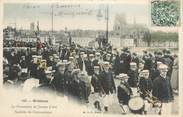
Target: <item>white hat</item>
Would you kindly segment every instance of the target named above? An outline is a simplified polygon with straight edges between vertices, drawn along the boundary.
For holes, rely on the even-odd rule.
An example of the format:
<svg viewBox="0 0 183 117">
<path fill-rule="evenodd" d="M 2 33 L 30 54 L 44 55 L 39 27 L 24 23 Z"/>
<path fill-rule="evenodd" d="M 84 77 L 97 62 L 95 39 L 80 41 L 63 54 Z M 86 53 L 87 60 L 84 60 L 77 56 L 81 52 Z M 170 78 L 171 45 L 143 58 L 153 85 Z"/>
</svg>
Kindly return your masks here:
<svg viewBox="0 0 183 117">
<path fill-rule="evenodd" d="M 130 65 L 131 66 L 135 66 L 138 65 L 134 62 L 131 62 Z"/>
<path fill-rule="evenodd" d="M 142 73 L 149 73 L 149 70 L 143 70 Z"/>
<path fill-rule="evenodd" d="M 32 58 L 37 58 L 37 55 L 32 55 Z"/>
<path fill-rule="evenodd" d="M 97 66 L 94 66 L 94 69 L 99 69 L 101 67 Z"/>
<path fill-rule="evenodd" d="M 104 62 L 103 63 L 103 64 L 108 66 L 109 64 L 110 63 L 106 61 Z"/>
<path fill-rule="evenodd" d="M 126 74 L 122 73 L 118 75 L 118 78 L 121 79 L 126 79 L 130 77 Z"/>
<path fill-rule="evenodd" d="M 108 53 L 107 56 L 111 56 L 112 55 Z"/>
<path fill-rule="evenodd" d="M 85 54 L 85 52 L 80 52 L 80 54 Z"/>
<path fill-rule="evenodd" d="M 47 70 L 46 69 L 45 74 L 51 74 L 53 72 L 49 70 Z"/>
<path fill-rule="evenodd" d="M 37 56 L 37 58 L 42 58 L 42 56 Z"/>
<path fill-rule="evenodd" d="M 55 55 L 57 56 L 54 56 L 55 59 L 59 59 L 59 56 Z"/>
<path fill-rule="evenodd" d="M 96 52 L 95 55 L 100 55 L 100 53 L 98 52 Z"/>
<path fill-rule="evenodd" d="M 89 57 L 94 57 L 94 55 L 93 54 L 89 54 Z"/>
<path fill-rule="evenodd" d="M 68 58 L 73 60 L 75 58 L 71 56 Z"/>
<path fill-rule="evenodd" d="M 162 64 L 159 66 L 159 70 L 167 70 L 168 72 L 168 66 L 164 64 Z"/>
<path fill-rule="evenodd" d="M 63 60 L 63 63 L 67 63 L 68 61 L 67 60 Z"/>
<path fill-rule="evenodd" d="M 80 71 L 80 69 L 73 69 L 72 74 L 77 73 L 81 72 Z"/>
<path fill-rule="evenodd" d="M 163 63 L 159 61 L 158 62 L 157 60 L 157 65 L 159 65 Z"/>
<path fill-rule="evenodd" d="M 46 60 L 44 59 L 42 60 L 40 61 L 42 62 L 46 62 Z"/>
<path fill-rule="evenodd" d="M 61 66 L 65 66 L 65 63 L 64 63 L 60 61 L 60 63 L 59 61 L 56 65 L 57 67 Z"/>
</svg>

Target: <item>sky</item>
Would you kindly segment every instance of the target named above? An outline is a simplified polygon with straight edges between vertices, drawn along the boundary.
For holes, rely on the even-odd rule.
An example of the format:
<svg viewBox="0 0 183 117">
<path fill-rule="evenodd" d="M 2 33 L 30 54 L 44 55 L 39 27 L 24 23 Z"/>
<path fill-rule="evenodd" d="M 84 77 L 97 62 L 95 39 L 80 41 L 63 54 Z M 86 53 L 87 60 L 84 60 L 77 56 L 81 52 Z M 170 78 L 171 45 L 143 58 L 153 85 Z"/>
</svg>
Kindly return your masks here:
<svg viewBox="0 0 183 117">
<path fill-rule="evenodd" d="M 52 13 L 51 5 L 53 5 L 53 28 L 54 30 L 58 30 L 65 29 L 65 27 L 72 30 L 73 29 L 105 30 L 106 26 L 105 13 L 107 5 L 105 4 L 85 4 L 87 3 L 81 4 L 70 4 L 66 3 L 62 4 L 61 3 L 57 4 L 49 4 L 41 3 L 37 4 L 33 3 L 5 3 L 4 5 L 4 9 L 3 14 L 4 12 L 3 23 L 5 28 L 8 25 L 15 26 L 15 21 L 16 23 L 16 28 L 30 29 L 30 23 L 39 21 L 39 25 L 41 30 L 51 30 L 51 11 Z M 140 0 L 144 2 L 123 2 L 116 4 L 112 4 L 108 5 L 109 7 L 109 30 L 112 30 L 114 23 L 114 19 L 116 14 L 125 14 L 126 16 L 127 23 L 131 24 L 135 21 L 133 20 L 136 19 L 136 23 L 146 25 L 150 24 L 149 23 L 149 16 L 148 3 L 143 0 Z M 99 18 L 98 19 L 97 15 L 100 11 L 103 17 Z M 72 15 L 75 14 L 77 15 Z"/>
</svg>

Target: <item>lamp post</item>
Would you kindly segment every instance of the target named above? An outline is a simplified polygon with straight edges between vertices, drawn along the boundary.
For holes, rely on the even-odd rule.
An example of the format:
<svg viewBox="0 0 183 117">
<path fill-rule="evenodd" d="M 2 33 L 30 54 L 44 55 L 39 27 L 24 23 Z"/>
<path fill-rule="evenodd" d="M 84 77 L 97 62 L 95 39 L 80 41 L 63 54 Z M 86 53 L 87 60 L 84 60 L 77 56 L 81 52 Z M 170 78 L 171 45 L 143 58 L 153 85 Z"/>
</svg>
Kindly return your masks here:
<svg viewBox="0 0 183 117">
<path fill-rule="evenodd" d="M 109 18 L 109 5 L 107 5 L 106 8 L 106 42 L 108 43 L 109 34 L 108 31 Z"/>
</svg>

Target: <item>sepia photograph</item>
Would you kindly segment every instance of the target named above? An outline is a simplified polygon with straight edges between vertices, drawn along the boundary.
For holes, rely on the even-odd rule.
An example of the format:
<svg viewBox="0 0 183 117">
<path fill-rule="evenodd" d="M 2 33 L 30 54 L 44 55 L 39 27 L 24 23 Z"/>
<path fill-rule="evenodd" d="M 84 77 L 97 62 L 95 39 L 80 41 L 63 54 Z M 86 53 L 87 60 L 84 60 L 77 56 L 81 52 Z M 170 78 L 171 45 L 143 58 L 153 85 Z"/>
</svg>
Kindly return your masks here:
<svg viewBox="0 0 183 117">
<path fill-rule="evenodd" d="M 176 115 L 180 115 L 179 65 L 179 42 L 180 37 L 179 28 L 181 25 L 181 9 L 180 0 L 138 0 L 123 0 L 120 2 L 104 2 L 100 3 L 94 2 L 88 3 L 50 2 L 5 2 L 2 4 L 3 8 L 2 27 L 3 52 L 2 57 L 2 82 L 4 93 L 11 100 L 8 102 L 3 102 L 3 105 L 8 105 L 13 115 L 34 114 L 52 114 L 63 115 L 62 110 L 66 113 L 73 114 L 77 111 L 83 115 L 87 114 L 108 115 Z M 50 99 L 53 105 L 49 105 Z M 13 100 L 18 100 L 16 105 L 16 101 L 12 103 Z M 46 97 L 52 97 L 48 100 Z"/>
</svg>

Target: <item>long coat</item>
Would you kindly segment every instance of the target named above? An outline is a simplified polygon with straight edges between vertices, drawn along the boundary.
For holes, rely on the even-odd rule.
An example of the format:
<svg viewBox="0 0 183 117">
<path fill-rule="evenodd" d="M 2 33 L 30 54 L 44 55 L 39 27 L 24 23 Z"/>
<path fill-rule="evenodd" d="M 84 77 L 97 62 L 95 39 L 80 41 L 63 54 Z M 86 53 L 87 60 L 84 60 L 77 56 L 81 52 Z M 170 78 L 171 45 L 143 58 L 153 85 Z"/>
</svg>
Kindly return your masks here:
<svg viewBox="0 0 183 117">
<path fill-rule="evenodd" d="M 110 93 L 108 92 L 113 93 L 113 91 L 116 91 L 115 82 L 114 81 L 112 72 L 110 70 L 107 74 L 104 70 L 102 73 L 101 71 L 101 75 L 100 73 L 102 87 L 107 95 L 108 94 Z"/>
<path fill-rule="evenodd" d="M 94 65 L 92 61 L 88 60 L 86 63 L 86 70 L 88 74 L 89 76 L 90 74 L 90 76 L 94 74 Z"/>
<path fill-rule="evenodd" d="M 128 71 L 130 67 L 131 57 L 130 55 L 125 55 L 127 54 L 123 53 L 120 55 L 120 73 L 125 73 L 125 75 Z"/>
<path fill-rule="evenodd" d="M 120 63 L 120 59 L 119 55 L 117 55 L 114 61 L 113 68 L 115 75 L 120 75 L 118 74 L 122 72 L 119 70 L 121 70 L 120 67 L 121 69 Z"/>
<path fill-rule="evenodd" d="M 94 89 L 94 92 L 100 92 L 98 93 L 102 92 L 102 88 L 100 76 L 96 74 L 93 74 L 92 76 L 91 83 Z"/>
<path fill-rule="evenodd" d="M 172 74 L 171 77 L 171 84 L 173 89 L 178 89 L 179 80 L 179 76 L 178 73 L 179 75 L 178 66 L 179 68 L 178 63 L 178 59 L 177 57 L 174 61 Z"/>
<path fill-rule="evenodd" d="M 128 79 L 128 84 L 132 87 L 137 87 L 138 77 L 138 72 L 136 71 L 129 70 L 128 73 L 129 78 Z"/>
<path fill-rule="evenodd" d="M 142 77 L 141 77 L 139 82 L 139 86 L 141 93 L 142 91 L 141 97 L 144 98 L 145 98 L 149 91 L 150 93 L 153 87 L 153 84 L 151 79 L 150 78 L 146 79 Z"/>
<path fill-rule="evenodd" d="M 156 97 L 161 101 L 164 102 L 171 101 L 173 98 L 172 88 L 170 84 L 170 82 L 168 78 L 163 78 L 160 76 L 156 78 L 153 82 L 153 86 L 152 95 Z"/>
<path fill-rule="evenodd" d="M 54 80 L 53 78 L 52 83 L 56 89 L 57 92 L 61 97 L 65 92 L 65 75 L 63 74 L 61 74 L 57 71 L 54 76 Z M 60 95 L 60 94 L 61 94 L 62 95 Z"/>
</svg>

